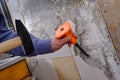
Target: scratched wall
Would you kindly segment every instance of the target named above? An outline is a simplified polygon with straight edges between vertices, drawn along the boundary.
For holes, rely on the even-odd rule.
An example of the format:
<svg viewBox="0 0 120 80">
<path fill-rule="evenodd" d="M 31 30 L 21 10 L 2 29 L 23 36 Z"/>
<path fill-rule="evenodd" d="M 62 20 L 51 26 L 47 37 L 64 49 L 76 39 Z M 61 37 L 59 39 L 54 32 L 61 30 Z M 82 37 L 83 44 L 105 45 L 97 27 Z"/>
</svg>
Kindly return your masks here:
<svg viewBox="0 0 120 80">
<path fill-rule="evenodd" d="M 7 4 L 8 4 L 11 15 L 13 20 L 16 18 L 21 19 L 32 34 L 36 36 L 41 39 L 45 39 L 53 37 L 55 33 L 55 28 L 62 23 L 67 20 L 71 20 L 75 23 L 76 33 L 78 34 L 79 38 L 79 43 L 91 57 L 91 59 L 87 59 L 83 56 L 80 55 L 88 64 L 99 69 L 104 71 L 108 78 L 111 80 L 111 79 L 116 80 L 120 80 L 120 73 L 119 64 L 117 56 L 115 58 L 116 53 L 110 36 L 106 25 L 105 23 L 99 7 L 96 1 L 96 0 L 51 0 L 17 0 L 19 1 L 13 0 L 6 0 Z M 59 51 L 55 53 L 57 54 L 51 54 L 41 55 L 37 56 L 32 59 L 33 60 L 32 65 L 38 65 L 40 65 L 36 62 L 33 61 L 38 61 L 42 59 L 49 59 L 58 58 L 62 57 L 75 56 L 75 52 L 76 51 L 77 54 L 80 53 L 76 48 L 75 51 L 74 50 L 73 47 L 71 50 L 66 46 Z M 37 70 L 39 67 L 37 66 Z M 37 71 L 35 74 L 37 75 Z"/>
<path fill-rule="evenodd" d="M 120 10 L 119 9 L 120 5 L 120 1 L 118 0 L 109 0 L 111 1 L 107 0 L 99 0 L 99 4 L 103 15 L 106 23 L 108 27 L 110 33 L 115 47 L 118 54 L 120 60 Z"/>
</svg>

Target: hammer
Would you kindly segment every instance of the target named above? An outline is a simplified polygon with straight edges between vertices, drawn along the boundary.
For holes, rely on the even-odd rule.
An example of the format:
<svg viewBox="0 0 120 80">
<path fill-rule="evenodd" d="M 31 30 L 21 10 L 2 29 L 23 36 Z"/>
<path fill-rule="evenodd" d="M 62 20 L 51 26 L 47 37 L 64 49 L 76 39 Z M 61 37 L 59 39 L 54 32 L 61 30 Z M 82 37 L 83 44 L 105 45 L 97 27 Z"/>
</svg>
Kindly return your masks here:
<svg viewBox="0 0 120 80">
<path fill-rule="evenodd" d="M 12 39 L 5 41 L 1 43 L 0 44 L 0 54 L 7 52 L 19 46 L 23 45 L 25 53 L 27 54 L 25 55 L 28 55 L 34 52 L 34 49 L 32 41 L 29 33 L 21 21 L 22 20 L 15 20 L 16 28 L 18 36 L 19 37 L 16 37 Z"/>
</svg>

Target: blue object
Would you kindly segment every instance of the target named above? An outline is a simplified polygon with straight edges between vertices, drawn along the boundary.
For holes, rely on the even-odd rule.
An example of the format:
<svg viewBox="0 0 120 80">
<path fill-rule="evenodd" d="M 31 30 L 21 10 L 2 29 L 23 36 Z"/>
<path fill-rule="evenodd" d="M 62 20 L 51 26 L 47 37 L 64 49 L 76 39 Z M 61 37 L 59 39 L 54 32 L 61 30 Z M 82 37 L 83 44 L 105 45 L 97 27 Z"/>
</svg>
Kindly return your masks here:
<svg viewBox="0 0 120 80">
<path fill-rule="evenodd" d="M 41 40 L 32 35 L 31 36 L 35 50 L 34 53 L 33 53 L 30 55 L 28 56 L 33 56 L 41 54 L 50 53 L 54 51 L 51 49 L 51 39 L 43 40 Z M 4 27 L 4 21 L 5 23 L 3 15 L 0 14 L 0 43 L 13 38 L 16 37 L 17 37 L 17 33 L 10 29 L 7 29 L 5 25 Z M 9 53 L 13 55 L 14 56 L 25 56 L 25 54 L 24 50 L 22 46 L 20 46 L 8 52 Z"/>
</svg>

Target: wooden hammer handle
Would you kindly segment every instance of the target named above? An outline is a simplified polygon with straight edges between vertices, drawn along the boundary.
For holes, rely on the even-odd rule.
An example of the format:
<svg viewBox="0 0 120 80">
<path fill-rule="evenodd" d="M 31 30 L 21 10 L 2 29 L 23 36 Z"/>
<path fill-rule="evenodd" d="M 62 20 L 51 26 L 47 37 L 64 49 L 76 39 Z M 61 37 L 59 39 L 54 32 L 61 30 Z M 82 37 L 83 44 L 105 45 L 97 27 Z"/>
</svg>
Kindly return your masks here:
<svg viewBox="0 0 120 80">
<path fill-rule="evenodd" d="M 22 45 L 22 43 L 20 37 L 16 37 L 16 38 L 11 39 L 4 42 L 0 43 L 0 54 L 7 52 L 17 47 Z"/>
</svg>

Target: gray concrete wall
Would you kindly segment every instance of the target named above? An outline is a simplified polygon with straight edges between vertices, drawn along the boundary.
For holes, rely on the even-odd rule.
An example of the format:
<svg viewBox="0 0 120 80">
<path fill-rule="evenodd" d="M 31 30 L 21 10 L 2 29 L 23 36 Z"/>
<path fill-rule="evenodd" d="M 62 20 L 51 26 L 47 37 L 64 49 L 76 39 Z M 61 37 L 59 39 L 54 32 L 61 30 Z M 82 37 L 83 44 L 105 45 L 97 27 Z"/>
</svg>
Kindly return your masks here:
<svg viewBox="0 0 120 80">
<path fill-rule="evenodd" d="M 96 0 L 51 0 L 6 0 L 8 6 L 13 20 L 17 18 L 17 19 L 21 19 L 31 33 L 41 39 L 43 39 L 52 38 L 55 34 L 55 28 L 62 23 L 68 20 L 71 20 L 76 24 L 75 29 L 77 30 L 75 30 L 79 37 L 79 41 L 78 41 L 80 44 L 91 57 L 91 59 L 86 59 L 83 55 L 82 57 L 85 61 L 86 62 L 90 65 L 104 71 L 107 76 L 111 80 L 120 80 L 120 70 L 117 57 L 115 57 L 116 53 L 112 42 L 108 31 L 104 21 L 100 10 L 98 5 L 97 4 Z M 73 46 L 70 50 L 67 46 L 64 46 L 63 48 L 55 53 L 48 54 L 44 55 L 41 55 L 34 57 L 33 63 L 30 63 L 34 65 L 40 65 L 37 63 L 35 64 L 34 61 L 38 61 L 42 59 L 50 59 L 64 57 L 71 56 L 75 56 L 75 53 L 74 48 Z M 81 53 L 78 51 L 77 49 L 77 53 Z M 34 70 L 36 68 L 35 66 Z"/>
</svg>

